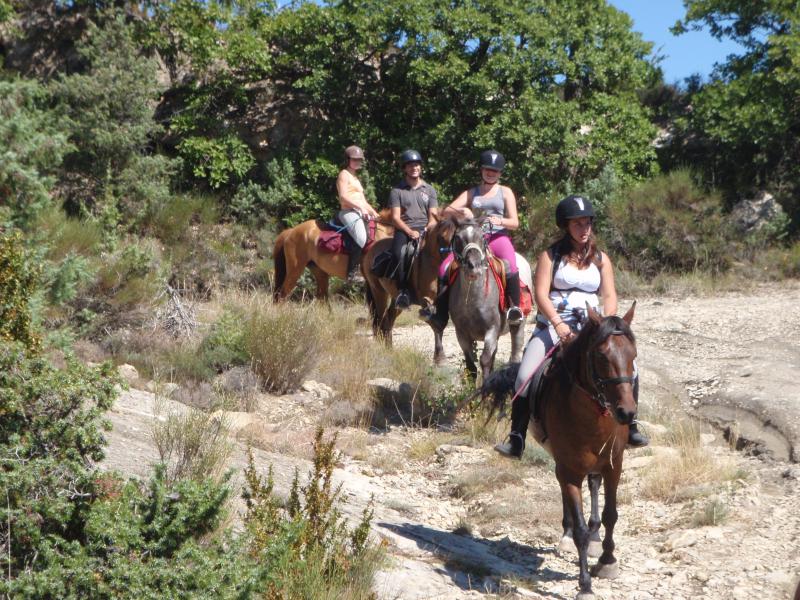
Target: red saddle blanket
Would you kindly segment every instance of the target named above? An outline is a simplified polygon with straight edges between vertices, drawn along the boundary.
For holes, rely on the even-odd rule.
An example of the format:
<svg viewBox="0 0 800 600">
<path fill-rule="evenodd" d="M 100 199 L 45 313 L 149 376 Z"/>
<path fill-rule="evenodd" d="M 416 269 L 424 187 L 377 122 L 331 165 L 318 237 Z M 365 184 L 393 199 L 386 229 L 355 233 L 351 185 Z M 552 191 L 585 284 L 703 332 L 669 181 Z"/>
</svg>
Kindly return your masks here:
<svg viewBox="0 0 800 600">
<path fill-rule="evenodd" d="M 345 229 L 340 230 L 332 226 L 328 225 L 329 228 L 321 230 L 317 241 L 317 245 L 319 249 L 325 252 L 334 253 L 349 254 L 349 250 L 344 240 L 344 236 L 348 235 Z M 374 242 L 377 225 L 376 220 L 369 220 L 367 230 L 368 238 L 365 246 L 365 250 Z"/>
<path fill-rule="evenodd" d="M 489 262 L 490 271 L 501 291 L 500 295 L 499 306 L 500 312 L 505 311 L 506 305 L 505 282 L 505 269 L 504 262 L 491 255 Z M 520 308 L 524 316 L 528 316 L 531 312 L 533 307 L 532 293 L 526 284 L 520 281 Z M 454 260 L 449 266 L 448 281 L 451 285 L 457 276 L 459 264 Z"/>
</svg>

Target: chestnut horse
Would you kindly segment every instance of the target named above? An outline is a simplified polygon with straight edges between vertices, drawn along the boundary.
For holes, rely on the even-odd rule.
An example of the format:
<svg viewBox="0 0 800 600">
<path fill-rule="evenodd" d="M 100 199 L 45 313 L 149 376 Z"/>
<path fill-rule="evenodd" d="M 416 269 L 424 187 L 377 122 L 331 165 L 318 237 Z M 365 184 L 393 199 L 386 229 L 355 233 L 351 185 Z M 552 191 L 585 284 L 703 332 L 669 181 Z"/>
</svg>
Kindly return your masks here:
<svg viewBox="0 0 800 600">
<path fill-rule="evenodd" d="M 409 288 L 416 303 L 424 307 L 434 303 L 437 292 L 438 267 L 449 252 L 451 239 L 456 227 L 451 219 L 443 219 L 421 239 L 419 248 L 408 276 Z M 394 322 L 401 311 L 395 307 L 395 300 L 399 291 L 396 281 L 390 278 L 378 277 L 366 267 L 365 272 L 367 284 L 367 303 L 370 311 L 374 336 L 382 338 L 391 346 Z M 370 266 L 377 255 L 391 248 L 391 239 L 385 239 L 374 243 L 365 254 L 366 265 Z M 434 361 L 439 365 L 445 358 L 442 340 L 443 331 L 432 326 L 435 340 Z"/>
<path fill-rule="evenodd" d="M 306 266 L 311 270 L 317 284 L 316 299 L 327 300 L 330 275 L 345 279 L 347 275 L 348 254 L 339 253 L 329 253 L 318 248 L 317 243 L 321 230 L 321 223 L 317 220 L 309 220 L 281 232 L 274 243 L 273 258 L 275 266 L 274 300 L 283 300 L 290 295 Z M 390 224 L 390 209 L 385 209 L 380 212 L 375 237 L 376 241 L 393 235 L 393 228 Z M 366 264 L 367 251 L 362 258 L 362 271 L 367 271 Z M 341 235 L 348 235 L 344 229 Z"/>
<path fill-rule="evenodd" d="M 592 600 L 591 577 L 616 578 L 620 568 L 614 554 L 613 532 L 617 519 L 617 489 L 622 472 L 623 454 L 628 437 L 628 426 L 636 415 L 636 405 L 633 395 L 635 340 L 630 326 L 635 308 L 635 301 L 624 317 L 604 317 L 587 306 L 588 317 L 579 334 L 560 350 L 542 384 L 537 409 L 534 385 L 530 386 L 527 397 L 518 400 L 530 402 L 532 418 L 530 428 L 536 440 L 554 457 L 556 476 L 561 487 L 563 514 L 563 534 L 558 548 L 563 551 L 574 544 L 579 554 L 579 600 Z M 495 373 L 481 390 L 495 396 L 495 408 L 512 389 L 518 364 Z M 587 477 L 591 500 L 591 515 L 587 526 L 583 513 L 582 484 Z M 605 500 L 601 522 L 598 496 L 601 482 L 604 487 Z M 601 555 L 599 551 L 599 527 L 602 521 L 605 531 Z M 598 563 L 588 570 L 588 557 L 599 555 Z"/>
</svg>

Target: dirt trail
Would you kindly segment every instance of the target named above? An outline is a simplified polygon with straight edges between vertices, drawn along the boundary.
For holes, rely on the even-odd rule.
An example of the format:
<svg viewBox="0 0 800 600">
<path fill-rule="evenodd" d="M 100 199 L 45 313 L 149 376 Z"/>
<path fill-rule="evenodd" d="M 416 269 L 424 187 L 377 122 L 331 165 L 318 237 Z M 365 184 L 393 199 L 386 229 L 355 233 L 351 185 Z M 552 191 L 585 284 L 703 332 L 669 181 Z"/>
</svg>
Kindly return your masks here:
<svg viewBox="0 0 800 600">
<path fill-rule="evenodd" d="M 734 464 L 743 475 L 728 482 L 712 499 L 727 510 L 728 518 L 716 526 L 694 527 L 691 520 L 708 506 L 709 497 L 701 496 L 669 504 L 645 499 L 645 474 L 652 464 L 673 450 L 659 447 L 628 452 L 621 490 L 620 519 L 615 537 L 623 575 L 614 581 L 592 580 L 598 598 L 708 598 L 790 598 L 790 589 L 800 576 L 800 467 L 784 460 L 798 457 L 800 398 L 790 375 L 800 363 L 797 341 L 800 330 L 800 309 L 792 302 L 800 290 L 799 284 L 784 284 L 714 299 L 645 299 L 639 303 L 634 324 L 639 350 L 645 415 L 675 405 L 708 419 L 750 421 L 734 426 L 765 455 L 759 458 L 731 451 L 719 431 L 702 436 L 707 453 Z M 574 598 L 577 591 L 575 554 L 554 551 L 560 532 L 560 502 L 555 478 L 549 467 L 504 461 L 491 452 L 491 443 L 472 444 L 469 436 L 398 427 L 380 435 L 346 428 L 339 433 L 345 457 L 336 477 L 342 482 L 349 515 L 357 516 L 371 495 L 376 499 L 375 533 L 387 540 L 392 559 L 375 582 L 379 597 L 388 599 L 527 598 Z M 262 398 L 256 415 L 233 415 L 234 428 L 243 432 L 255 428 L 271 438 L 271 450 L 256 453 L 260 467 L 275 466 L 277 487 L 286 486 L 296 465 L 305 473 L 309 462 L 287 451 L 310 442 L 310 432 L 324 410 L 325 400 L 310 393 Z M 107 465 L 129 474 L 144 475 L 157 456 L 149 436 L 154 411 L 152 394 L 132 390 L 116 403 Z M 427 326 L 411 326 L 398 330 L 394 341 L 432 354 L 432 337 Z M 451 328 L 444 339 L 451 368 L 461 362 Z M 243 446 L 239 445 L 232 466 L 243 465 Z M 508 355 L 507 336 L 500 349 L 500 361 Z M 769 420 L 770 437 L 760 433 Z M 167 403 L 169 409 L 182 410 L 181 404 Z"/>
</svg>

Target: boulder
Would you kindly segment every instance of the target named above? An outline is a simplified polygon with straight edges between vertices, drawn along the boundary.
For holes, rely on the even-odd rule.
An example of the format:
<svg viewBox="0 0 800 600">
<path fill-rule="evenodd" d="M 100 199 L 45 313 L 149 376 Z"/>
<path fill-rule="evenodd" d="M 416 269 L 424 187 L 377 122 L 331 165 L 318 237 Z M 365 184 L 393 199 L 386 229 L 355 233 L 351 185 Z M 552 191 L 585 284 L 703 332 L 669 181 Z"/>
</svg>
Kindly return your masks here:
<svg viewBox="0 0 800 600">
<path fill-rule="evenodd" d="M 120 377 L 126 382 L 130 385 L 132 385 L 138 381 L 139 377 L 138 371 L 133 365 L 127 364 L 122 364 L 117 367 L 117 371 Z"/>
<path fill-rule="evenodd" d="M 770 193 L 761 190 L 754 198 L 741 200 L 733 208 L 730 216 L 736 228 L 741 232 L 747 234 L 758 231 L 766 225 L 784 216 L 784 212 L 781 206 Z"/>
</svg>

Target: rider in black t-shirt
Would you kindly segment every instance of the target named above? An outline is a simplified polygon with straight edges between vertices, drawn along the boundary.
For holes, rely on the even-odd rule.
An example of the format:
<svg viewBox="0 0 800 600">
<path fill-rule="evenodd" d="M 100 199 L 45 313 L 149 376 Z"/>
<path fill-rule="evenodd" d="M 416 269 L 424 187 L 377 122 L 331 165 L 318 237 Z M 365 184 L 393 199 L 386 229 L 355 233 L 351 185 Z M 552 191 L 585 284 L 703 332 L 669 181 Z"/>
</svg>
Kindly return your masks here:
<svg viewBox="0 0 800 600">
<path fill-rule="evenodd" d="M 400 161 L 404 177 L 390 192 L 389 205 L 395 230 L 392 248 L 395 263 L 399 265 L 395 275 L 400 291 L 396 300 L 396 307 L 402 309 L 407 308 L 410 304 L 410 298 L 407 288 L 407 279 L 409 274 L 404 271 L 401 254 L 404 246 L 411 240 L 418 240 L 425 229 L 431 230 L 436 224 L 434 217 L 437 210 L 437 192 L 421 178 L 422 166 L 422 158 L 419 152 L 409 149 L 401 154 Z"/>
</svg>

